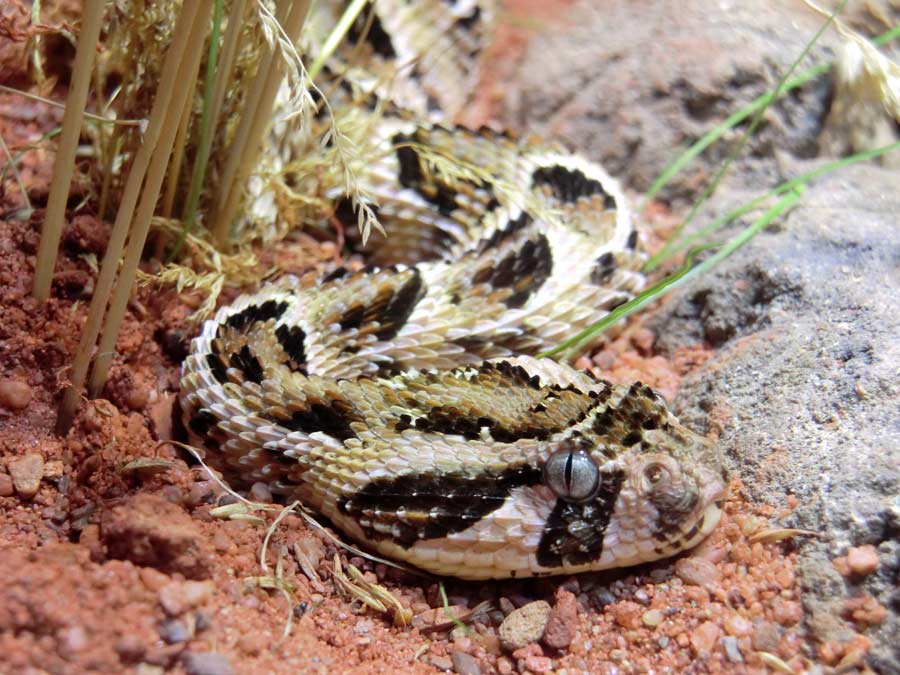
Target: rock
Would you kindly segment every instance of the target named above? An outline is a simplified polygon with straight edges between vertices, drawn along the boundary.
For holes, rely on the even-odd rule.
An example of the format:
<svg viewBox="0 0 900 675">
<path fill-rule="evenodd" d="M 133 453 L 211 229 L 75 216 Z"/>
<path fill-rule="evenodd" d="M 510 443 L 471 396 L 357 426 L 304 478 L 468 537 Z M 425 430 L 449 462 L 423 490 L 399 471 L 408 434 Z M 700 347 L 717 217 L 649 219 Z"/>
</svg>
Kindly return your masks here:
<svg viewBox="0 0 900 675">
<path fill-rule="evenodd" d="M 177 616 L 204 603 L 211 595 L 214 589 L 212 582 L 188 581 L 183 582 L 174 581 L 165 585 L 158 593 L 160 604 L 169 616 Z"/>
<path fill-rule="evenodd" d="M 0 497 L 8 497 L 14 494 L 14 484 L 11 476 L 5 473 L 0 473 Z"/>
<path fill-rule="evenodd" d="M 677 560 L 675 564 L 675 573 L 679 577 L 687 584 L 705 587 L 717 581 L 721 578 L 721 573 L 715 565 L 705 559 L 696 557 L 690 557 Z"/>
<path fill-rule="evenodd" d="M 128 560 L 138 565 L 152 567 L 167 573 L 178 572 L 191 579 L 201 579 L 209 576 L 212 557 L 208 544 L 203 537 L 198 524 L 187 515 L 182 508 L 158 496 L 150 494 L 139 494 L 103 512 L 101 523 L 101 540 L 109 557 Z"/>
<path fill-rule="evenodd" d="M 551 606 L 543 600 L 539 600 L 527 604 L 515 610 L 504 619 L 499 628 L 499 635 L 503 648 L 511 652 L 540 640 L 547 626 L 551 610 Z"/>
<path fill-rule="evenodd" d="M 23 409 L 28 406 L 33 396 L 33 391 L 31 386 L 26 382 L 15 379 L 4 379 L 0 381 L 0 406 L 12 411 L 18 411 Z"/>
<path fill-rule="evenodd" d="M 658 351 L 671 353 L 681 346 L 702 343 L 718 348 L 718 353 L 683 380 L 676 409 L 685 425 L 703 431 L 712 421 L 732 472 L 741 478 L 750 499 L 783 507 L 785 493 L 794 495 L 798 506 L 775 525 L 819 531 L 821 537 L 798 540 L 797 579 L 812 641 L 847 641 L 854 627 L 840 616 L 843 599 L 864 590 L 889 610 L 886 619 L 866 632 L 875 643 L 866 658 L 876 671 L 900 672 L 900 659 L 893 636 L 900 634 L 900 606 L 889 602 L 895 587 L 896 566 L 875 565 L 875 561 L 900 559 L 900 501 L 900 429 L 897 424 L 898 384 L 900 380 L 900 314 L 896 310 L 897 261 L 900 255 L 895 216 L 900 210 L 896 173 L 860 164 L 826 176 L 810 187 L 777 229 L 766 230 L 714 270 L 677 291 L 651 320 Z M 873 548 L 853 553 L 858 569 L 869 574 L 842 577 L 831 562 L 842 553 L 867 545 Z M 732 203 L 727 196 L 709 209 L 720 213 Z M 791 173 L 810 169 L 796 166 Z"/>
<path fill-rule="evenodd" d="M 554 649 L 562 650 L 568 648 L 574 637 L 578 625 L 577 608 L 577 601 L 575 595 L 570 592 L 561 589 L 556 592 L 556 601 L 549 615 L 542 639 L 545 645 Z"/>
<path fill-rule="evenodd" d="M 224 655 L 213 652 L 199 652 L 195 653 L 186 653 L 182 655 L 181 661 L 188 675 L 234 675 L 234 671 L 228 659 Z"/>
<path fill-rule="evenodd" d="M 864 576 L 868 575 L 876 571 L 879 566 L 879 559 L 877 551 L 874 546 L 869 544 L 858 547 L 851 547 L 847 554 L 847 564 L 850 572 L 855 575 Z"/>
<path fill-rule="evenodd" d="M 477 660 L 471 655 L 461 651 L 453 651 L 450 653 L 453 670 L 460 675 L 481 675 L 481 668 Z"/>
<path fill-rule="evenodd" d="M 16 492 L 22 497 L 27 499 L 33 497 L 38 491 L 44 471 L 44 460 L 42 455 L 38 453 L 30 453 L 9 462 L 7 468 L 11 476 Z"/>
<path fill-rule="evenodd" d="M 743 663 L 743 656 L 741 652 L 737 638 L 733 636 L 723 636 L 721 640 L 727 660 L 733 663 Z"/>
<path fill-rule="evenodd" d="M 566 21 L 551 22 L 531 41 L 517 73 L 515 86 L 506 86 L 508 108 L 506 125 L 562 140 L 602 163 L 610 173 L 642 192 L 685 147 L 753 99 L 774 87 L 779 73 L 784 73 L 822 23 L 821 16 L 802 5 L 785 3 L 775 11 L 764 1 L 723 4 L 694 0 L 679 3 L 677 13 L 667 17 L 664 31 L 656 22 L 646 20 L 647 6 L 625 0 L 577 3 L 571 8 Z M 803 158 L 815 155 L 818 145 L 818 133 L 826 113 L 831 89 L 828 76 L 822 75 L 767 110 L 765 122 L 750 139 L 748 151 L 732 171 L 737 172 L 779 149 Z M 694 196 L 732 146 L 727 142 L 708 149 L 666 187 L 662 195 L 666 199 Z M 825 34 L 817 40 L 800 66 L 800 71 L 829 58 L 837 36 Z M 765 171 L 757 171 L 758 178 L 769 179 Z"/>
<path fill-rule="evenodd" d="M 710 621 L 706 621 L 695 628 L 691 633 L 690 638 L 690 642 L 696 656 L 703 658 L 707 657 L 712 651 L 720 634 L 720 629 L 716 624 Z"/>
<path fill-rule="evenodd" d="M 642 615 L 642 622 L 647 626 L 652 628 L 660 625 L 664 619 L 664 616 L 661 610 L 657 609 L 653 609 L 646 612 Z"/>
<path fill-rule="evenodd" d="M 429 657 L 430 664 L 439 670 L 446 671 L 450 671 L 453 666 L 452 660 L 444 656 L 438 655 L 433 655 Z"/>
</svg>

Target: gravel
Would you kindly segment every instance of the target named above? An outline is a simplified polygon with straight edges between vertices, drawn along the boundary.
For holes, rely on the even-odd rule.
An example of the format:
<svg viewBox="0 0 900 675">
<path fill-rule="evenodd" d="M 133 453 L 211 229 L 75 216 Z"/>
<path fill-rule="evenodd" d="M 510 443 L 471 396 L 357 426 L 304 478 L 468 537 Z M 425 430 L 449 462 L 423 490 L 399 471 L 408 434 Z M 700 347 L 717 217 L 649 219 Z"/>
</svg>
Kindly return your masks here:
<svg viewBox="0 0 900 675">
<path fill-rule="evenodd" d="M 11 476 L 16 492 L 22 497 L 27 499 L 33 497 L 38 491 L 44 472 L 44 457 L 38 453 L 29 453 L 9 462 L 7 468 Z"/>
<path fill-rule="evenodd" d="M 540 640 L 547 626 L 551 611 L 551 606 L 543 600 L 538 600 L 527 604 L 515 610 L 506 617 L 499 628 L 499 635 L 502 646 L 508 651 L 515 651 Z"/>
</svg>

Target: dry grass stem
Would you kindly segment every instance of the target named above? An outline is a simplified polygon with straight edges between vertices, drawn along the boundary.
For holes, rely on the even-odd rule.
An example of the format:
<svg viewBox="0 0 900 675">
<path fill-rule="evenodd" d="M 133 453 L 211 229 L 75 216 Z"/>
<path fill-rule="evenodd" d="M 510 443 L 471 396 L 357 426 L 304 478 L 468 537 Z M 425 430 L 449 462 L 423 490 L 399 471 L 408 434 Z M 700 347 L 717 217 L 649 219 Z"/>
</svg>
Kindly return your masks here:
<svg viewBox="0 0 900 675">
<path fill-rule="evenodd" d="M 134 283 L 146 239 L 179 125 L 178 123 L 187 100 L 191 98 L 194 92 L 213 0 L 198 0 L 199 10 L 193 24 L 187 50 L 182 61 L 179 80 L 148 170 L 143 191 L 132 226 L 127 248 L 104 327 L 88 389 L 90 397 L 97 396 L 105 383 L 119 330 Z"/>
<path fill-rule="evenodd" d="M 134 160 L 123 191 L 116 219 L 107 246 L 95 286 L 89 311 L 73 363 L 71 382 L 63 397 L 57 422 L 57 432 L 63 434 L 68 431 L 81 396 L 81 390 L 86 379 L 90 358 L 96 343 L 136 203 L 153 150 L 157 144 L 173 93 L 181 62 L 190 38 L 199 3 L 191 2 L 184 4 L 175 27 L 173 38 L 167 53 L 147 129 Z"/>
<path fill-rule="evenodd" d="M 36 263 L 33 294 L 39 301 L 46 301 L 49 297 L 53 273 L 59 245 L 74 166 L 75 155 L 80 135 L 96 49 L 103 16 L 104 0 L 87 0 L 84 4 L 81 33 L 79 37 L 73 67 L 73 72 L 54 166 L 54 170 Z"/>
<path fill-rule="evenodd" d="M 213 235 L 220 247 L 226 243 L 229 225 L 234 218 L 243 192 L 243 184 L 256 164 L 262 147 L 262 138 L 271 121 L 271 114 L 277 92 L 285 73 L 286 67 L 283 59 L 274 60 L 276 56 L 274 49 L 269 46 L 260 65 L 259 75 L 254 83 L 254 88 L 262 89 L 253 110 L 245 109 L 224 173 L 219 195 L 219 205 L 213 219 Z M 310 7 L 310 0 L 284 0 L 278 6 L 279 15 L 283 10 L 283 4 L 289 4 L 287 15 L 282 24 L 287 40 L 293 45 L 298 39 Z M 261 70 L 264 64 L 268 65 L 267 71 Z"/>
</svg>

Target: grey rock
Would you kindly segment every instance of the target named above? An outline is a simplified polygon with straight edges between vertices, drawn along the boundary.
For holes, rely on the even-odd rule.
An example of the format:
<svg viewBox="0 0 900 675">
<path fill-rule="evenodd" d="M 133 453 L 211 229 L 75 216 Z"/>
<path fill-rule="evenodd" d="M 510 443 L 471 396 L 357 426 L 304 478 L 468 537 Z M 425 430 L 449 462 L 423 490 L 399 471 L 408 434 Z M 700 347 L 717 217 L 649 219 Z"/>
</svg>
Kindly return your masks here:
<svg viewBox="0 0 900 675">
<path fill-rule="evenodd" d="M 460 675 L 481 675 L 481 668 L 478 662 L 474 657 L 467 653 L 462 651 L 451 651 L 450 654 L 454 672 Z"/>
<path fill-rule="evenodd" d="M 796 495 L 799 505 L 782 525 L 819 531 L 824 539 L 799 541 L 798 576 L 812 638 L 846 640 L 851 629 L 840 617 L 842 599 L 864 589 L 889 608 L 889 619 L 866 633 L 876 644 L 869 658 L 885 672 L 900 672 L 900 651 L 891 637 L 900 634 L 898 607 L 890 603 L 900 566 L 900 345 L 900 314 L 897 310 L 897 290 L 900 285 L 900 239 L 897 228 L 900 199 L 898 174 L 871 166 L 855 166 L 819 180 L 777 229 L 764 232 L 708 275 L 677 291 L 651 323 L 661 350 L 703 342 L 718 347 L 717 356 L 684 381 L 678 402 L 683 421 L 699 429 L 712 420 L 732 470 L 741 476 L 752 498 L 782 507 L 786 493 Z M 877 572 L 863 579 L 844 580 L 832 566 L 831 559 L 860 544 L 875 544 L 882 562 Z"/>
<path fill-rule="evenodd" d="M 234 671 L 228 659 L 224 655 L 214 652 L 196 652 L 182 654 L 181 660 L 188 675 L 234 675 Z"/>
<path fill-rule="evenodd" d="M 506 123 L 563 141 L 604 164 L 611 173 L 642 192 L 684 148 L 741 107 L 772 88 L 822 24 L 823 18 L 801 3 L 758 1 L 723 3 L 692 0 L 675 4 L 661 0 L 637 3 L 621 0 L 600 3 L 583 0 L 557 29 L 549 28 L 533 39 L 517 73 L 517 86 L 509 88 Z M 767 182 L 771 164 L 765 160 L 777 149 L 805 158 L 816 155 L 819 132 L 827 112 L 831 83 L 825 75 L 795 91 L 766 113 L 765 122 L 750 141 L 750 160 L 742 162 L 742 173 L 762 172 L 761 181 Z M 738 133 L 726 137 L 726 142 L 711 148 L 663 191 L 664 199 L 693 196 L 739 139 Z M 828 32 L 820 38 L 797 72 L 832 58 L 837 40 Z"/>
</svg>

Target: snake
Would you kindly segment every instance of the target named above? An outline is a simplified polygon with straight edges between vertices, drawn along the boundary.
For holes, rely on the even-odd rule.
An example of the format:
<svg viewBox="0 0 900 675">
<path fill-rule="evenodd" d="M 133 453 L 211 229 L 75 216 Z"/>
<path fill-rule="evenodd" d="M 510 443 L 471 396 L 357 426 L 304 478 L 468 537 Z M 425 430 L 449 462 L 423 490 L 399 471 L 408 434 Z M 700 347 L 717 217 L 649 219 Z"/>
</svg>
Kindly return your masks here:
<svg viewBox="0 0 900 675">
<path fill-rule="evenodd" d="M 558 575 L 625 567 L 666 558 L 698 545 L 718 524 L 727 494 L 727 474 L 717 445 L 679 422 L 661 395 L 640 382 L 618 385 L 542 354 L 633 298 L 644 287 L 642 242 L 620 185 L 599 165 L 554 144 L 485 129 L 478 130 L 387 115 L 378 124 L 380 151 L 362 176 L 387 235 L 359 245 L 370 264 L 283 277 L 220 308 L 195 337 L 182 367 L 180 403 L 191 442 L 203 449 L 206 461 L 234 487 L 264 483 L 278 499 L 299 500 L 365 549 L 432 574 L 476 580 Z M 351 228 L 357 220 L 350 197 L 332 194 L 333 217 Z M 468 168 L 453 175 L 437 159 Z"/>
</svg>

